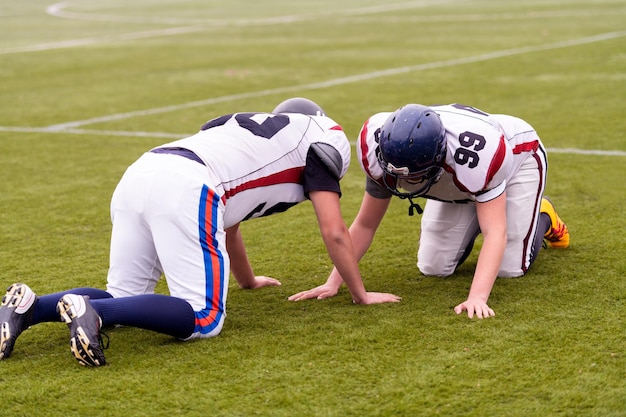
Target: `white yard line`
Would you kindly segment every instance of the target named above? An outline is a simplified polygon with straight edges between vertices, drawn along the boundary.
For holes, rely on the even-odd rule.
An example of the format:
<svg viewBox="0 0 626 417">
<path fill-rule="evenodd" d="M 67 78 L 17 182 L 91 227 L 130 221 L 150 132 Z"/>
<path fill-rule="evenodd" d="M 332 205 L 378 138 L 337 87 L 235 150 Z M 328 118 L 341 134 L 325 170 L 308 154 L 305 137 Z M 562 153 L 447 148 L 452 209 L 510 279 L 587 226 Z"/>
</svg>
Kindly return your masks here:
<svg viewBox="0 0 626 417">
<path fill-rule="evenodd" d="M 582 155 L 591 155 L 614 156 L 619 156 L 623 157 L 626 156 L 626 151 L 610 150 L 591 150 L 572 148 L 546 148 L 549 153 L 575 154 Z"/>
<path fill-rule="evenodd" d="M 103 136 L 141 137 L 148 137 L 170 139 L 174 140 L 186 137 L 193 133 L 146 132 L 144 131 L 122 131 L 108 130 L 86 129 L 72 129 L 52 131 L 46 128 L 28 127 L 12 127 L 0 126 L 0 132 L 36 133 L 55 134 L 75 134 L 80 135 Z M 592 155 L 609 156 L 626 157 L 626 151 L 612 150 L 595 150 L 571 148 L 547 148 L 548 153 L 574 154 L 577 155 Z M 356 142 L 351 142 L 352 147 L 356 145 Z"/>
<path fill-rule="evenodd" d="M 433 3 L 442 4 L 435 1 L 420 1 L 418 2 L 397 3 L 332 13 L 322 13 L 307 15 L 291 15 L 253 19 L 188 19 L 180 18 L 107 15 L 88 13 L 69 12 L 64 9 L 70 6 L 70 2 L 57 3 L 47 7 L 46 13 L 55 17 L 78 20 L 140 24 L 176 25 L 177 27 L 113 35 L 109 35 L 37 44 L 0 48 L 0 55 L 7 54 L 34 52 L 118 42 L 206 31 L 221 27 L 232 26 L 255 26 L 285 24 L 322 18 L 333 18 L 340 22 L 363 22 L 373 19 L 377 21 L 420 22 L 447 22 L 454 21 L 465 22 L 515 20 L 547 18 L 558 18 L 599 16 L 619 14 L 624 14 L 626 10 L 566 11 L 544 11 L 520 13 L 469 14 L 424 16 L 405 15 L 400 17 L 390 16 L 362 17 L 383 12 L 423 7 Z"/>
<path fill-rule="evenodd" d="M 53 4 L 46 8 L 46 13 L 55 17 L 78 20 L 138 24 L 158 24 L 177 25 L 178 27 L 111 35 L 29 45 L 1 48 L 0 55 L 43 51 L 125 41 L 206 31 L 216 28 L 231 26 L 260 26 L 267 25 L 288 24 L 300 21 L 334 17 L 341 14 L 348 16 L 358 16 L 396 10 L 408 9 L 427 6 L 433 3 L 442 4 L 441 0 L 421 1 L 390 4 L 365 8 L 348 10 L 337 13 L 330 12 L 306 15 L 291 15 L 252 19 L 190 19 L 174 18 L 109 15 L 90 13 L 82 13 L 66 11 L 67 7 L 71 6 L 71 2 L 67 1 Z M 449 0 L 448 3 L 455 0 Z"/>
<path fill-rule="evenodd" d="M 318 82 L 223 96 L 162 107 L 115 114 L 51 125 L 46 127 L 16 127 L 0 126 L 0 132 L 47 133 L 141 137 L 158 137 L 172 139 L 181 138 L 187 135 L 163 132 L 144 132 L 86 129 L 78 128 L 86 125 L 177 111 L 184 109 L 276 94 L 291 93 L 325 88 L 400 74 L 454 66 L 491 60 L 511 56 L 587 44 L 626 36 L 626 31 L 619 31 L 547 44 L 501 50 L 473 56 L 388 69 L 344 77 Z M 151 18 L 131 18 L 118 16 L 65 12 L 71 2 L 62 2 L 49 6 L 47 12 L 58 17 L 87 20 L 129 22 L 133 23 L 190 24 L 191 26 L 177 27 L 94 38 L 89 38 L 10 48 L 0 49 L 0 54 L 39 51 L 90 45 L 100 43 L 121 41 L 204 31 L 216 26 L 231 25 L 257 25 L 289 23 L 322 17 L 322 14 L 307 16 L 286 16 L 258 19 L 220 20 L 222 21 L 194 19 L 190 20 Z M 420 7 L 430 4 L 433 1 L 414 1 L 344 11 L 345 16 L 355 16 Z M 589 150 L 569 148 L 549 148 L 548 152 L 573 154 L 619 156 L 626 156 L 626 152 L 620 151 Z M 518 15 L 497 15 L 501 18 L 523 18 L 554 17 L 553 12 Z M 470 15 L 457 17 L 473 20 L 494 19 L 493 15 Z M 452 17 L 440 16 L 439 19 L 449 19 Z M 438 19 L 435 16 L 423 19 Z"/>
<path fill-rule="evenodd" d="M 110 43 L 133 40 L 175 35 L 205 31 L 208 30 L 204 27 L 184 26 L 186 27 L 175 27 L 155 30 L 105 36 L 90 38 L 85 38 L 30 45 L 11 47 L 0 49 L 0 55 L 19 53 L 35 52 L 94 45 L 106 43 Z"/>
<path fill-rule="evenodd" d="M 20 127 L 0 126 L 0 132 L 33 133 L 46 133 L 69 134 L 103 136 L 143 137 L 150 137 L 172 139 L 177 139 L 189 136 L 190 133 L 179 133 L 157 132 L 127 131 L 88 129 L 69 129 L 52 131 L 46 128 L 36 127 Z"/>
<path fill-rule="evenodd" d="M 471 14 L 427 15 L 378 16 L 371 16 L 363 17 L 359 16 L 337 17 L 339 22 L 356 23 L 380 22 L 389 23 L 428 23 L 451 22 L 476 22 L 499 21 L 514 20 L 518 21 L 525 20 L 550 19 L 559 19 L 577 17 L 589 17 L 614 16 L 617 14 L 626 14 L 626 6 L 621 9 L 605 10 L 568 10 L 546 11 L 533 11 L 513 13 Z"/>
<path fill-rule="evenodd" d="M 269 25 L 291 23 L 308 20 L 333 17 L 338 15 L 355 16 L 384 13 L 385 12 L 412 9 L 434 5 L 440 6 L 450 3 L 463 3 L 469 0 L 416 0 L 408 2 L 396 3 L 342 10 L 336 10 L 318 13 L 311 13 L 303 15 L 289 15 L 254 18 L 238 18 L 234 19 L 220 18 L 216 19 L 206 18 L 197 18 L 149 17 L 139 16 L 109 15 L 93 13 L 85 13 L 66 11 L 72 2 L 68 1 L 52 4 L 46 8 L 46 13 L 56 17 L 77 20 L 135 23 L 150 23 L 179 25 L 184 24 L 194 25 L 199 24 L 208 25 L 214 27 L 232 26 Z"/>
<path fill-rule="evenodd" d="M 626 36 L 626 31 L 611 32 L 598 35 L 546 44 L 501 50 L 478 55 L 428 63 L 399 67 L 333 79 L 319 82 L 282 87 L 211 98 L 162 107 L 108 115 L 47 126 L 48 131 L 61 130 L 92 124 L 108 122 L 136 117 L 152 115 L 182 110 L 202 106 L 251 98 L 256 98 L 271 95 L 298 92 L 325 88 L 401 74 L 473 63 L 517 55 L 593 43 Z"/>
</svg>

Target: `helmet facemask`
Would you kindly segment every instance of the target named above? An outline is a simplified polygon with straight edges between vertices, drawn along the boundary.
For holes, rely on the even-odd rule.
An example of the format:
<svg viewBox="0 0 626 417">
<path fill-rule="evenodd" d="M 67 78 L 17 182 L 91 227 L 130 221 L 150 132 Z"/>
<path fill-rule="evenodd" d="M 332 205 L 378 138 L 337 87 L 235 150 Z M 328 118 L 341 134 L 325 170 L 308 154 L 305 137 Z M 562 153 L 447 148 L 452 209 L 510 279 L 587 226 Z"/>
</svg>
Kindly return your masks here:
<svg viewBox="0 0 626 417">
<path fill-rule="evenodd" d="M 413 203 L 412 198 L 425 195 L 429 190 L 441 177 L 444 171 L 443 167 L 446 154 L 446 132 L 438 114 L 430 108 L 416 104 L 408 104 L 391 114 L 380 129 L 375 133 L 379 144 L 377 158 L 383 172 L 382 182 L 391 193 L 402 198 L 408 198 L 411 203 L 409 214 L 412 215 L 413 208 L 417 208 L 418 214 L 422 211 L 417 204 Z"/>
<path fill-rule="evenodd" d="M 387 189 L 393 194 L 402 198 L 417 197 L 426 194 L 433 184 L 435 184 L 441 177 L 443 173 L 443 166 L 432 166 L 416 172 L 410 172 L 407 167 L 396 167 L 389 162 L 384 161 L 380 152 L 378 156 L 379 163 L 383 171 L 382 180 Z"/>
</svg>

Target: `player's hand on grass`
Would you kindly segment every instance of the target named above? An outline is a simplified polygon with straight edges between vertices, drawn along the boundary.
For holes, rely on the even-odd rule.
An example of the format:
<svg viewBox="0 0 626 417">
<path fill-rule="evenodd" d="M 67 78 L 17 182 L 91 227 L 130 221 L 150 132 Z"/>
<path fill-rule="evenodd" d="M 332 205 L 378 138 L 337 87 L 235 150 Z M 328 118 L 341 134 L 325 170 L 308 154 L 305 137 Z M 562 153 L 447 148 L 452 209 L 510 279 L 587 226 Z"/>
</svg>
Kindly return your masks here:
<svg viewBox="0 0 626 417">
<path fill-rule="evenodd" d="M 300 292 L 289 297 L 288 300 L 293 301 L 298 301 L 315 298 L 319 300 L 332 297 L 338 294 L 338 288 L 335 286 L 327 283 L 312 289 Z M 365 301 L 359 304 L 374 304 L 392 302 L 399 302 L 402 298 L 394 294 L 374 292 L 366 292 L 367 297 Z"/>
<path fill-rule="evenodd" d="M 339 288 L 333 285 L 326 283 L 312 289 L 300 292 L 289 297 L 288 298 L 289 301 L 298 301 L 315 298 L 319 300 L 332 297 L 337 295 Z"/>
<path fill-rule="evenodd" d="M 264 276 L 255 276 L 254 282 L 251 287 L 247 287 L 251 289 L 256 289 L 268 286 L 280 286 L 281 282 L 276 279 L 270 277 Z"/>
<path fill-rule="evenodd" d="M 374 304 L 394 302 L 401 302 L 401 297 L 394 294 L 389 293 L 371 292 L 366 292 L 367 297 L 366 302 L 360 304 Z"/>
<path fill-rule="evenodd" d="M 467 311 L 468 318 L 473 318 L 474 314 L 480 319 L 495 316 L 494 310 L 489 307 L 486 302 L 480 299 L 473 298 L 468 298 L 466 301 L 456 306 L 454 310 L 456 314 L 460 314 L 464 311 Z"/>
</svg>

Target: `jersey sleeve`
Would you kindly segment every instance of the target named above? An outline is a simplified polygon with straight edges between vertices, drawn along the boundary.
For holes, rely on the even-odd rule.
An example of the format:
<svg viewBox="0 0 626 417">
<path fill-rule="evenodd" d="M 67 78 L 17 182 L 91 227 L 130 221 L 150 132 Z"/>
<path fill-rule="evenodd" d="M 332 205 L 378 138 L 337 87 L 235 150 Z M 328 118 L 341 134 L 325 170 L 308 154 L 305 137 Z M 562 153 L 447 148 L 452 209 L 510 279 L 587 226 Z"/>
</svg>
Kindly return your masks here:
<svg viewBox="0 0 626 417">
<path fill-rule="evenodd" d="M 351 145 L 346 135 L 341 126 L 331 119 L 325 116 L 311 116 L 310 118 L 317 123 L 324 132 L 322 135 L 312 140 L 312 143 L 317 143 L 319 146 L 316 151 L 322 151 L 319 155 L 323 157 L 323 153 L 329 153 L 332 157 L 332 164 L 336 165 L 337 170 L 339 173 L 339 178 L 342 178 L 347 173 L 351 160 Z M 326 163 L 330 161 L 326 158 L 324 158 Z M 334 150 L 328 148 L 334 148 Z M 310 149 L 306 152 L 310 152 Z"/>
<path fill-rule="evenodd" d="M 368 177 L 377 182 L 381 179 L 383 173 L 378 161 L 378 136 L 380 129 L 391 112 L 384 112 L 375 114 L 365 121 L 360 131 L 356 147 L 358 161 L 362 170 Z"/>
<path fill-rule="evenodd" d="M 366 179 L 366 184 L 365 189 L 368 194 L 374 198 L 383 199 L 391 198 L 393 195 L 386 187 L 375 181 L 368 176 Z"/>
<path fill-rule="evenodd" d="M 338 177 L 337 176 L 320 157 L 317 153 L 310 149 L 307 154 L 305 167 L 303 173 L 303 186 L 304 194 L 308 199 L 310 191 L 329 191 L 338 193 L 341 197 L 341 191 Z"/>
</svg>

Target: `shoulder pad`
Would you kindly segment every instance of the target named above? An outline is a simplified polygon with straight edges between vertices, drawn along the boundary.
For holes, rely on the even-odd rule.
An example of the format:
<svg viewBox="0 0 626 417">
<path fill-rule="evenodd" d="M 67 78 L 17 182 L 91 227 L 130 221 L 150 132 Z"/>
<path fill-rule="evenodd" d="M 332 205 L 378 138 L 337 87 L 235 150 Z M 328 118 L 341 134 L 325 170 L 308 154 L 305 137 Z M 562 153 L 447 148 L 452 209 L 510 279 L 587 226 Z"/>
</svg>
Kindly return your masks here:
<svg viewBox="0 0 626 417">
<path fill-rule="evenodd" d="M 330 144 L 321 142 L 315 142 L 310 145 L 310 151 L 313 151 L 328 168 L 333 175 L 338 179 L 340 178 L 343 170 L 343 162 L 340 154 L 338 150 Z"/>
</svg>

